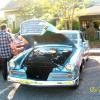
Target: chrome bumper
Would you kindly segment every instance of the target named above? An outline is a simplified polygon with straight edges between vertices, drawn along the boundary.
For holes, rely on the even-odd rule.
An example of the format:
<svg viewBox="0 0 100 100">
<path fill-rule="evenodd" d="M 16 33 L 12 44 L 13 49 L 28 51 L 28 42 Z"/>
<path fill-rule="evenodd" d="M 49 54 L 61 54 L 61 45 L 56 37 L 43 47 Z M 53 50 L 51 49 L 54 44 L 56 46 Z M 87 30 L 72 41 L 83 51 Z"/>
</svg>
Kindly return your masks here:
<svg viewBox="0 0 100 100">
<path fill-rule="evenodd" d="M 76 84 L 76 79 L 77 81 L 78 77 L 74 80 L 68 81 L 37 81 L 29 79 L 22 79 L 9 76 L 8 77 L 8 81 L 15 82 L 22 84 L 30 85 L 35 86 L 72 86 Z"/>
</svg>

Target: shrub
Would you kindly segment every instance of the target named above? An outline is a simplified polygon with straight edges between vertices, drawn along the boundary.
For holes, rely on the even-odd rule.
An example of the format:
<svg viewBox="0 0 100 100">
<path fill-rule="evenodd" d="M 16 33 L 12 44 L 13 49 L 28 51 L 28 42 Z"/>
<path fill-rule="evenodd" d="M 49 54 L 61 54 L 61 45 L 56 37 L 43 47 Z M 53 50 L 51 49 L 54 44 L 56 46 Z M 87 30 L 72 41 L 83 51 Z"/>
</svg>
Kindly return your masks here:
<svg viewBox="0 0 100 100">
<path fill-rule="evenodd" d="M 73 30 L 79 30 L 80 29 L 80 25 L 79 21 L 75 20 L 73 22 L 73 27 L 72 25 Z"/>
<path fill-rule="evenodd" d="M 13 28 L 12 33 L 18 33 L 19 31 L 19 27 L 18 27 L 14 29 Z"/>
</svg>

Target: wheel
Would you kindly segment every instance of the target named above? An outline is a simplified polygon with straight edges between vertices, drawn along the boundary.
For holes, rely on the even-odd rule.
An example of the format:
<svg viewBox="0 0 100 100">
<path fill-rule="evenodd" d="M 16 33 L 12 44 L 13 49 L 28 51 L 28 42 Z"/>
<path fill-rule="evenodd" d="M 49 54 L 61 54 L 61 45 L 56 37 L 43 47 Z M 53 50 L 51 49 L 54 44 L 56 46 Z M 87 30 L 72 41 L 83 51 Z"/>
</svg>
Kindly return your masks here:
<svg viewBox="0 0 100 100">
<path fill-rule="evenodd" d="M 8 76 L 8 71 L 7 70 L 3 68 L 2 71 L 2 75 L 4 80 L 6 81 Z"/>
<path fill-rule="evenodd" d="M 7 79 L 7 76 L 9 76 L 5 73 L 3 73 L 2 72 L 3 78 L 6 82 Z"/>
<path fill-rule="evenodd" d="M 85 66 L 84 65 L 84 61 L 83 61 L 80 67 L 80 74 L 81 74 Z"/>
<path fill-rule="evenodd" d="M 89 59 L 87 56 L 86 63 Z"/>
<path fill-rule="evenodd" d="M 88 54 L 85 61 L 87 62 L 89 59 L 89 54 Z"/>
</svg>

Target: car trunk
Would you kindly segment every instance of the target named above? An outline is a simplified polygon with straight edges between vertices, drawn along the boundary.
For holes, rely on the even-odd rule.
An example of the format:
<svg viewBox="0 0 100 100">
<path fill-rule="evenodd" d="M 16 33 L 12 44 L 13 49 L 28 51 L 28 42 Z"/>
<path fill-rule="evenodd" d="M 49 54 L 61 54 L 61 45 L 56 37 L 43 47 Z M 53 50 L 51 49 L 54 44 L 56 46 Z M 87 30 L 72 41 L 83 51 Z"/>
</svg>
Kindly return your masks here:
<svg viewBox="0 0 100 100">
<path fill-rule="evenodd" d="M 47 80 L 50 73 L 51 71 L 52 73 L 53 68 L 56 68 L 60 66 L 63 66 L 64 63 L 69 57 L 72 53 L 72 51 L 70 50 L 63 51 L 64 48 L 61 49 L 59 46 L 60 51 L 56 48 L 51 48 L 54 49 L 53 51 L 49 48 L 48 52 L 47 50 L 44 52 L 38 50 L 42 48 L 40 48 L 34 51 L 34 50 L 31 52 L 29 56 L 27 56 L 24 62 L 24 65 L 27 66 L 26 74 L 28 79 L 41 80 Z M 54 51 L 55 49 L 55 53 Z"/>
</svg>

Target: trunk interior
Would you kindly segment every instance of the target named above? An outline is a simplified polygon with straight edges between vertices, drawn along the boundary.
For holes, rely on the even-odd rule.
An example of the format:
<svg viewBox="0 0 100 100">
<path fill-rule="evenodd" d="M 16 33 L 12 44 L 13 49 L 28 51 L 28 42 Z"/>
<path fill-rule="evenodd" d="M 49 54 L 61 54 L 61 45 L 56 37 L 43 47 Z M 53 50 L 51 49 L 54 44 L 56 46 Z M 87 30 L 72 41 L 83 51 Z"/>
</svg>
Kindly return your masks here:
<svg viewBox="0 0 100 100">
<path fill-rule="evenodd" d="M 26 73 L 28 79 L 41 80 L 39 81 L 46 80 L 47 80 L 50 73 L 53 69 L 54 68 L 59 66 L 57 65 L 63 65 L 66 60 L 67 60 L 70 55 L 71 55 L 72 51 L 66 51 L 68 52 L 64 52 L 60 54 L 56 53 L 54 54 L 50 54 L 36 55 L 33 53 L 32 53 L 25 59 L 24 64 L 27 68 Z"/>
</svg>

